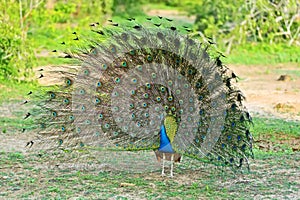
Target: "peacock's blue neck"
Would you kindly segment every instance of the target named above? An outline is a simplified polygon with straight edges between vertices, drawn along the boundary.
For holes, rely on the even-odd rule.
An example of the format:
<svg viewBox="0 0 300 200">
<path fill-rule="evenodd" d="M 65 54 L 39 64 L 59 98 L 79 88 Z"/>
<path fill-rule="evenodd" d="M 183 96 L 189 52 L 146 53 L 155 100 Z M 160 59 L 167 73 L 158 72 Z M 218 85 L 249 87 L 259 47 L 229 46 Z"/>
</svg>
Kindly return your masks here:
<svg viewBox="0 0 300 200">
<path fill-rule="evenodd" d="M 173 149 L 169 139 L 167 135 L 166 130 L 164 125 L 161 125 L 160 132 L 160 145 L 159 150 L 160 152 L 169 153 L 175 153 Z"/>
</svg>

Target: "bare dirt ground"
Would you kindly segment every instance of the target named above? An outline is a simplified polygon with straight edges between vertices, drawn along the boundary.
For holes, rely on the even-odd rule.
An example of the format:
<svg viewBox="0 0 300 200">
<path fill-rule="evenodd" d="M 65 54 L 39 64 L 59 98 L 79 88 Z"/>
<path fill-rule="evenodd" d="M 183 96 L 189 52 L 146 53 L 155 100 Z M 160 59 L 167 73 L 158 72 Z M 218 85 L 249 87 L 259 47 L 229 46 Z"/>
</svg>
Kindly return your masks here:
<svg viewBox="0 0 300 200">
<path fill-rule="evenodd" d="M 242 90 L 246 97 L 246 106 L 253 115 L 257 114 L 261 116 L 281 118 L 293 120 L 300 120 L 300 66 L 295 64 L 282 64 L 275 66 L 252 66 L 230 65 L 229 67 L 240 77 L 240 81 L 238 81 L 238 87 Z M 282 75 L 284 76 L 283 80 L 279 80 Z"/>
</svg>

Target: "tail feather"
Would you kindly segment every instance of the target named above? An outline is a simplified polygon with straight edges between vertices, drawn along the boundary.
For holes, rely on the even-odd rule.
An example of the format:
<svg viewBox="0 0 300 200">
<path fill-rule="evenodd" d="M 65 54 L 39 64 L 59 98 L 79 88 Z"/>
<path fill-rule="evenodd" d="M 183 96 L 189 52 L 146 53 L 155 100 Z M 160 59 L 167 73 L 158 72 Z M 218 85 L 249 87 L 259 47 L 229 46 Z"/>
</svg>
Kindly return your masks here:
<svg viewBox="0 0 300 200">
<path fill-rule="evenodd" d="M 209 56 L 209 45 L 205 46 L 200 42 L 181 32 L 186 27 L 175 27 L 169 19 L 161 18 L 149 18 L 145 24 L 140 24 L 135 20 L 129 20 L 126 25 L 119 24 L 112 22 L 112 27 L 96 30 L 94 25 L 92 31 L 98 36 L 87 39 L 85 46 L 77 46 L 72 52 L 66 52 L 68 57 L 79 61 L 81 65 L 74 67 L 64 66 L 43 71 L 40 80 L 53 78 L 55 85 L 45 86 L 40 94 L 36 95 L 33 103 L 36 107 L 31 115 L 36 119 L 38 134 L 44 143 L 51 148 L 56 148 L 60 146 L 84 146 L 133 151 L 149 149 L 157 150 L 159 146 L 159 132 L 161 121 L 161 116 L 173 115 L 178 125 L 178 129 L 172 146 L 176 152 L 197 159 L 207 159 L 212 163 L 229 165 L 236 169 L 242 167 L 245 160 L 248 165 L 248 157 L 252 157 L 252 137 L 249 129 L 252 122 L 248 112 L 242 103 L 245 98 L 241 91 L 236 87 L 233 81 L 238 77 L 223 64 L 219 56 L 214 59 Z M 85 39 L 76 35 L 80 38 L 79 42 Z"/>
</svg>

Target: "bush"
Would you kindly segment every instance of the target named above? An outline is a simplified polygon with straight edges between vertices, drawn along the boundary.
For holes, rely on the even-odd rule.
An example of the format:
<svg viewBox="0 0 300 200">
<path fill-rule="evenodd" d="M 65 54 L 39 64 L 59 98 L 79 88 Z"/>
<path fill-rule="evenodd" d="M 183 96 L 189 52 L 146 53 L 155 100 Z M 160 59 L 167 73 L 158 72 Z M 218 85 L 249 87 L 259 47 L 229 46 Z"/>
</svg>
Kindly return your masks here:
<svg viewBox="0 0 300 200">
<path fill-rule="evenodd" d="M 281 43 L 300 45 L 299 39 L 300 27 L 299 11 L 295 0 L 277 2 L 268 0 L 255 1 L 253 0 L 236 0 L 233 5 L 232 0 L 208 0 L 196 2 L 198 3 L 184 5 L 189 6 L 192 13 L 196 14 L 197 18 L 195 24 L 196 30 L 206 35 L 214 38 L 220 45 L 231 46 L 232 43 L 237 44 L 244 44 L 250 42 L 262 42 L 271 44 L 274 43 Z M 221 41 L 217 41 L 219 39 L 223 39 Z"/>
<path fill-rule="evenodd" d="M 0 5 L 0 68 L 0 79 L 5 79 L 16 80 L 25 79 L 29 77 L 35 60 L 33 52 L 31 47 L 29 41 L 26 41 L 26 33 L 21 29 L 20 24 L 20 18 L 15 10 L 19 10 L 19 4 L 13 0 L 11 0 Z"/>
</svg>

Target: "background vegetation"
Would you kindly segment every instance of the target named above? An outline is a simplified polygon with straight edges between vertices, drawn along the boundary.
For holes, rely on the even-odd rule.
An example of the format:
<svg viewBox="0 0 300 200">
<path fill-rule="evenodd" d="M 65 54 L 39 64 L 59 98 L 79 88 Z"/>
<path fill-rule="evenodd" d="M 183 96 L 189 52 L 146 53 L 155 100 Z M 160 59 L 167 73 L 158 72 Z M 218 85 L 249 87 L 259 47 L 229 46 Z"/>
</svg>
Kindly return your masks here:
<svg viewBox="0 0 300 200">
<path fill-rule="evenodd" d="M 146 16 L 145 6 L 154 6 L 170 10 L 185 11 L 186 15 L 195 16 L 195 21 L 191 24 L 194 34 L 204 38 L 209 37 L 216 41 L 219 48 L 228 54 L 233 53 L 229 61 L 249 64 L 249 60 L 243 60 L 240 55 L 246 51 L 262 55 L 270 54 L 267 62 L 271 63 L 294 62 L 300 62 L 294 50 L 300 46 L 299 38 L 300 26 L 300 9 L 298 0 L 238 0 L 234 1 L 228 0 L 202 0 L 198 1 L 188 0 L 166 0 L 162 1 L 154 0 L 103 0 L 99 1 L 81 0 L 1 0 L 0 9 L 0 79 L 21 80 L 30 80 L 31 69 L 40 64 L 44 64 L 48 62 L 45 52 L 58 47 L 57 43 L 74 29 L 83 31 L 89 28 L 88 24 L 94 22 L 102 24 L 108 19 L 112 18 Z M 277 56 L 284 51 L 285 56 Z M 240 60 L 234 58 L 238 53 Z"/>
</svg>

